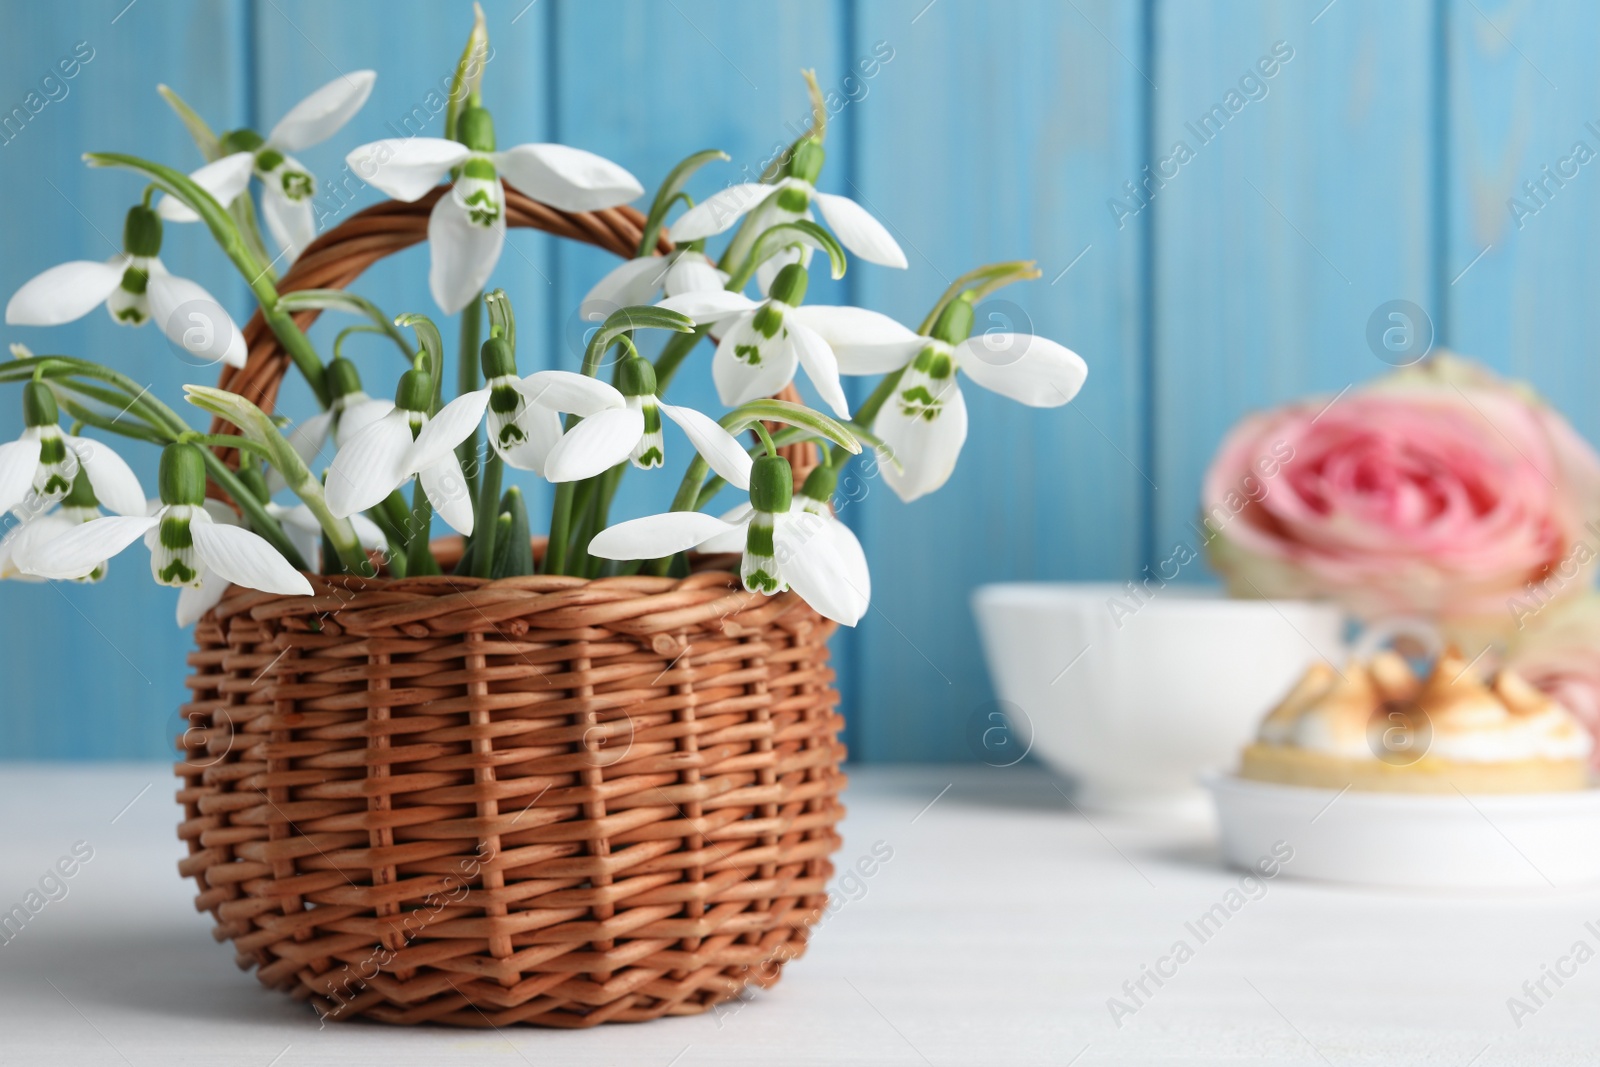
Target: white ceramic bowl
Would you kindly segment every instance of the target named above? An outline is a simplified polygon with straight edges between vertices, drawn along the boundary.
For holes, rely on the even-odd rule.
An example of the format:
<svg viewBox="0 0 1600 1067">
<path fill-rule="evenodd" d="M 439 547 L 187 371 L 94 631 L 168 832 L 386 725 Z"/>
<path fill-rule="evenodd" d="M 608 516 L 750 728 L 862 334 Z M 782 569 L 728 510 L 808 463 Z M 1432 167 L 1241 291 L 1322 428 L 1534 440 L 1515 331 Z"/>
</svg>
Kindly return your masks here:
<svg viewBox="0 0 1600 1067">
<path fill-rule="evenodd" d="M 992 679 L 1015 738 L 1032 741 L 1032 750 L 1052 768 L 1077 780 L 1079 804 L 1104 810 L 1207 810 L 1206 798 L 1198 783 L 1202 771 L 1233 767 L 1242 746 L 1251 739 L 1260 720 L 1316 657 L 1341 660 L 1342 621 L 1337 609 L 1320 603 L 1228 599 L 1204 587 L 1165 586 L 1137 599 L 1115 584 L 1011 583 L 979 587 L 973 603 Z"/>
<path fill-rule="evenodd" d="M 1244 780 L 1232 775 L 1215 775 L 1206 779 L 1218 809 L 1223 855 L 1232 865 L 1251 868 L 1264 856 L 1281 858 L 1287 845 L 1293 856 L 1279 868 L 1288 876 L 1377 886 L 1434 889 L 1563 889 L 1600 881 L 1600 789 L 1530 795 L 1425 796 L 1329 790 Z"/>
</svg>

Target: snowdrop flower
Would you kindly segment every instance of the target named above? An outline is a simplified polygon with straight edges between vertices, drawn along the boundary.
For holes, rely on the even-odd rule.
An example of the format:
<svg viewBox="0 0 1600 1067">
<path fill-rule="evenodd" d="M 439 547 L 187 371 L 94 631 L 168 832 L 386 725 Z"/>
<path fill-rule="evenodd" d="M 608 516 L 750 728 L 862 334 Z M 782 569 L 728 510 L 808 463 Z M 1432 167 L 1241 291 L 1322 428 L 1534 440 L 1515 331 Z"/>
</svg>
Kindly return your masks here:
<svg viewBox="0 0 1600 1067">
<path fill-rule="evenodd" d="M 160 476 L 161 504 L 148 516 L 110 516 L 91 520 L 51 540 L 32 545 L 14 561 L 23 571 L 49 579 L 76 579 L 88 575 L 142 536 L 151 554 L 151 571 L 158 584 L 183 588 L 177 612 L 180 626 L 196 619 L 219 600 L 228 583 L 278 594 L 310 595 L 314 592 L 306 577 L 298 572 L 263 538 L 209 511 L 205 497 L 205 464 L 198 446 L 174 443 L 162 453 Z"/>
<path fill-rule="evenodd" d="M 350 360 L 338 356 L 327 365 L 326 380 L 331 399 L 328 409 L 304 420 L 288 432 L 287 439 L 301 459 L 311 468 L 330 437 L 336 448 L 341 447 L 359 431 L 393 410 L 394 404 L 390 401 L 374 399 L 364 392 L 357 369 Z M 268 475 L 268 484 L 276 488 L 281 487 L 281 477 L 273 468 Z"/>
<path fill-rule="evenodd" d="M 905 254 L 884 226 L 856 202 L 843 196 L 818 192 L 814 186 L 825 159 L 822 145 L 808 139 L 798 147 L 790 165 L 790 175 L 774 185 L 742 182 L 723 189 L 686 211 L 669 229 L 675 241 L 683 243 L 723 233 L 749 212 L 755 211 L 753 229 L 757 234 L 779 223 L 812 218 L 810 207 L 815 203 L 842 246 L 871 263 L 904 269 L 908 266 Z M 812 249 L 805 248 L 803 255 L 794 249 L 762 265 L 760 276 L 764 292 L 778 268 L 788 262 L 808 263 Z"/>
<path fill-rule="evenodd" d="M 377 74 L 371 70 L 360 70 L 333 80 L 297 103 L 263 139 L 255 130 L 237 129 L 221 137 L 223 156 L 192 173 L 190 177 L 225 207 L 246 190 L 252 174 L 263 184 L 262 209 L 270 232 L 292 262 L 316 236 L 316 221 L 312 202 L 317 180 L 291 153 L 326 141 L 358 112 L 369 96 Z M 197 213 L 170 195 L 157 206 L 163 218 L 178 222 L 198 221 Z"/>
<path fill-rule="evenodd" d="M 740 577 L 746 590 L 772 595 L 790 587 L 821 615 L 845 625 L 855 625 L 867 608 L 870 589 L 864 584 L 865 562 L 845 558 L 837 535 L 829 531 L 819 516 L 806 510 L 793 510 L 792 470 L 786 459 L 768 456 L 755 460 L 750 480 L 750 508 L 745 514 L 724 519 L 697 512 L 671 512 L 623 522 L 598 533 L 589 544 L 590 555 L 617 560 L 651 559 L 701 546 L 712 551 L 743 549 Z"/>
<path fill-rule="evenodd" d="M 101 517 L 99 506 L 85 472 L 80 469 L 71 490 L 57 509 L 26 518 L 0 540 L 0 580 L 44 581 L 40 577 L 25 572 L 15 563 L 18 556 L 25 557 L 32 547 L 59 537 L 82 524 Z M 96 583 L 104 577 L 109 566 L 103 561 L 78 580 Z"/>
<path fill-rule="evenodd" d="M 994 331 L 972 337 L 973 309 L 968 299 L 953 299 L 942 312 L 929 337 L 904 330 L 904 338 L 862 342 L 841 333 L 831 337 L 842 373 L 856 375 L 903 372 L 891 397 L 877 415 L 871 430 L 890 448 L 901 469 L 886 463 L 881 470 L 890 487 L 905 501 L 912 501 L 941 487 L 952 473 L 967 433 L 967 410 L 957 379 L 958 370 L 980 386 L 1031 407 L 1053 407 L 1067 404 L 1083 386 L 1089 371 L 1083 359 L 1057 342 L 1027 334 Z M 837 325 L 831 319 L 825 330 Z"/>
<path fill-rule="evenodd" d="M 710 290 L 722 290 L 730 276 L 717 268 L 705 253 L 691 249 L 679 249 L 665 257 L 650 255 L 626 261 L 611 271 L 594 286 L 580 303 L 580 316 L 587 321 L 602 321 L 611 313 L 621 308 L 652 304 L 663 292 L 668 297 Z"/>
<path fill-rule="evenodd" d="M 483 289 L 501 254 L 505 237 L 504 196 L 501 174 L 531 198 L 565 211 L 590 211 L 618 206 L 640 196 L 644 189 L 629 171 L 593 153 L 557 144 L 525 144 L 496 152 L 492 120 L 487 110 L 469 105 L 458 120 L 459 142 L 435 138 L 386 139 L 362 146 L 349 153 L 346 160 L 359 176 L 398 200 L 416 201 L 456 168 L 460 168 L 448 194 L 439 198 L 430 215 L 428 237 L 431 251 L 430 288 L 436 302 L 447 314 L 461 310 Z"/>
<path fill-rule="evenodd" d="M 546 477 L 555 482 L 577 480 L 607 469 L 625 459 L 641 470 L 663 466 L 665 459 L 662 419 L 663 414 L 685 432 L 694 448 L 718 475 L 740 489 L 748 489 L 752 460 L 737 439 L 713 419 L 696 410 L 665 404 L 655 396 L 657 385 L 653 366 L 636 355 L 627 357 L 618 369 L 619 391 L 626 402 L 625 408 L 603 411 L 577 424 L 556 444 L 546 462 Z"/>
<path fill-rule="evenodd" d="M 518 379 L 513 350 L 503 338 L 489 338 L 479 352 L 486 387 L 461 395 L 442 408 L 420 431 L 403 466 L 420 469 L 449 455 L 487 418 L 487 436 L 492 447 L 510 467 L 532 470 L 553 482 L 577 481 L 597 474 L 628 459 L 646 435 L 647 414 L 613 386 L 579 373 L 546 370 Z M 581 420 L 569 431 L 563 431 L 562 412 L 579 416 Z M 704 429 L 690 412 L 687 418 L 703 436 Z M 736 474 L 736 460 L 720 461 Z M 659 416 L 655 428 L 659 439 Z"/>
<path fill-rule="evenodd" d="M 464 536 L 472 533 L 475 513 L 461 465 L 451 446 L 421 465 L 410 464 L 413 443 L 432 421 L 427 413 L 434 391 L 432 374 L 414 369 L 401 374 L 393 409 L 352 436 L 337 452 L 327 474 L 325 491 L 328 507 L 336 517 L 346 518 L 376 505 L 416 476 L 426 497 L 439 516 Z"/>
<path fill-rule="evenodd" d="M 138 204 L 129 210 L 124 229 L 124 252 L 105 262 L 73 261 L 55 266 L 30 280 L 12 296 L 6 307 L 6 324 L 48 326 L 76 320 L 103 302 L 115 322 L 138 327 L 153 318 L 171 342 L 202 360 L 243 367 L 248 353 L 242 333 L 221 305 L 200 284 L 170 274 L 159 259 L 163 228 L 157 212 Z"/>
<path fill-rule="evenodd" d="M 714 290 L 669 297 L 657 306 L 682 313 L 700 324 L 710 323 L 719 326 L 720 338 L 713 360 L 713 377 L 721 402 L 729 407 L 776 394 L 791 382 L 798 367 L 802 367 L 823 400 L 840 418 L 849 418 L 848 404 L 839 378 L 840 367 L 828 337 L 845 338 L 868 344 L 910 333 L 885 315 L 861 309 L 801 305 L 808 279 L 805 266 L 792 263 L 781 270 L 771 285 L 769 298 L 758 302 L 738 293 Z"/>
<path fill-rule="evenodd" d="M 29 381 L 24 387 L 23 408 L 25 429 L 17 440 L 0 446 L 0 514 L 13 510 L 23 512 L 25 518 L 38 515 L 69 494 L 80 471 L 85 473 L 95 495 L 111 510 L 122 515 L 144 515 L 146 506 L 143 490 L 128 464 L 104 443 L 61 433 L 56 401 L 47 384 Z"/>
</svg>

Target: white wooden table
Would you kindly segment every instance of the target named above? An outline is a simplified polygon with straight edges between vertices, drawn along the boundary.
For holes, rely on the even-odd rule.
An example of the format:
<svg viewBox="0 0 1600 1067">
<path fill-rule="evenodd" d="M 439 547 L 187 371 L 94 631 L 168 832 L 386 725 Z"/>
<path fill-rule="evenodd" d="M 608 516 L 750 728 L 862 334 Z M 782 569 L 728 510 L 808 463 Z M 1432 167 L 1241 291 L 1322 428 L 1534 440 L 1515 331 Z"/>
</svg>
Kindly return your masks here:
<svg viewBox="0 0 1600 1067">
<path fill-rule="evenodd" d="M 211 941 L 208 918 L 192 911 L 190 883 L 177 878 L 173 781 L 162 766 L 0 767 L 0 912 L 19 902 L 81 840 L 94 851 L 20 933 L 0 946 L 0 1064 L 298 1067 L 302 1065 L 595 1064 L 664 1067 L 724 1064 L 1068 1065 L 1190 1063 L 1549 1065 L 1600 1062 L 1600 961 L 1568 957 L 1579 940 L 1600 951 L 1600 893 L 1565 891 L 1513 896 L 1390 895 L 1275 879 L 1252 886 L 1218 865 L 1210 826 L 1085 819 L 1038 769 L 868 768 L 853 771 L 841 869 L 877 849 L 893 855 L 859 882 L 777 987 L 713 1015 L 586 1031 L 395 1029 L 360 1023 L 329 1025 L 233 968 L 231 948 Z M 1199 929 L 1188 925 L 1230 901 L 1237 909 Z M 1531 1010 L 1514 1019 L 1507 1000 L 1516 996 Z M 1546 965 L 1571 973 L 1558 984 L 1542 974 Z M 1181 963 L 1170 953 L 1180 940 L 1193 951 Z M 1170 974 L 1157 985 L 1146 966 Z"/>
</svg>

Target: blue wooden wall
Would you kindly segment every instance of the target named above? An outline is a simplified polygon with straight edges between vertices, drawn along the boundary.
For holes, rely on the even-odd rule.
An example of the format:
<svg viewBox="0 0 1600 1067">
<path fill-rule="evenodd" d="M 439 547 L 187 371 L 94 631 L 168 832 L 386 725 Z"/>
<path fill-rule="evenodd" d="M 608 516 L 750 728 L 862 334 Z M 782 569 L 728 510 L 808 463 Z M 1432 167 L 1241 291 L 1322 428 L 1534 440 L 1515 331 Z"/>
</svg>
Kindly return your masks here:
<svg viewBox="0 0 1600 1067">
<path fill-rule="evenodd" d="M 869 760 L 965 760 L 968 716 L 991 697 L 966 602 L 973 585 L 997 579 L 1129 579 L 1188 539 L 1200 475 L 1222 432 L 1245 411 L 1311 391 L 1333 392 L 1385 370 L 1365 341 L 1368 318 L 1382 302 L 1405 299 L 1426 309 L 1439 341 L 1534 381 L 1592 438 L 1600 436 L 1595 249 L 1600 233 L 1600 162 L 1531 199 L 1521 188 L 1585 143 L 1600 152 L 1600 8 L 1573 0 L 1283 0 L 1032 0 L 671 0 L 486 2 L 496 51 L 484 84 L 504 143 L 555 139 L 617 158 L 650 185 L 689 150 L 718 146 L 754 168 L 807 114 L 798 69 L 853 98 L 834 119 L 823 187 L 865 202 L 896 232 L 912 264 L 904 273 L 861 265 L 819 299 L 864 303 L 914 323 L 951 278 L 987 260 L 1037 258 L 1045 276 L 984 308 L 984 325 L 1028 328 L 1069 344 L 1091 363 L 1090 385 L 1069 409 L 1031 412 L 969 387 L 972 430 L 962 466 L 943 492 L 906 507 L 879 483 L 846 510 L 874 560 L 875 611 L 837 646 L 854 756 Z M 371 102 L 337 141 L 302 154 L 320 177 L 340 178 L 345 148 L 390 133 L 448 76 L 469 18 L 467 6 L 407 0 L 143 0 L 0 7 L 0 113 L 21 104 L 58 60 L 86 41 L 94 56 L 0 151 L 0 292 L 62 259 L 111 255 L 135 181 L 80 166 L 82 149 L 128 150 L 189 167 L 198 158 L 153 89 L 163 79 L 194 102 L 217 128 L 267 126 L 312 87 L 361 66 L 381 72 Z M 171 627 L 172 593 L 154 588 L 133 554 L 99 587 L 7 585 L 0 589 L 0 758 L 160 757 L 175 727 L 187 635 Z M 544 323 L 543 347 L 529 364 L 573 365 L 572 307 L 605 264 L 596 253 L 517 233 L 497 273 L 526 323 Z M 7 340 L 110 360 L 170 397 L 190 374 L 154 332 L 119 330 L 98 313 L 68 328 L 12 330 Z M 204 280 L 243 317 L 247 295 L 201 232 L 170 228 L 165 259 L 176 272 Z M 390 311 L 431 309 L 420 248 L 374 269 L 363 287 Z M 625 512 L 655 509 L 669 490 L 651 483 L 623 497 Z M 0 434 L 16 432 L 15 402 L 0 402 Z M 861 80 L 858 63 L 877 53 L 881 69 Z M 703 383 L 683 394 L 693 403 L 712 399 Z M 1511 197 L 1538 210 L 1513 217 Z"/>
</svg>

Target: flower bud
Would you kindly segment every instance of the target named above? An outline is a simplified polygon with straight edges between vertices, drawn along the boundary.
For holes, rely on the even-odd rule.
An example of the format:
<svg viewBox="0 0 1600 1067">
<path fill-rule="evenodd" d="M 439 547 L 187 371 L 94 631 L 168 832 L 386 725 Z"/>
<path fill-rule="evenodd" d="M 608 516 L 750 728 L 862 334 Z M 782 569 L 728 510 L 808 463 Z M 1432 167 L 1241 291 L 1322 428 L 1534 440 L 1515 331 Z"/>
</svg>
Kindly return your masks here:
<svg viewBox="0 0 1600 1067">
<path fill-rule="evenodd" d="M 426 412 L 431 405 L 434 389 L 432 377 L 427 371 L 413 369 L 402 374 L 397 385 L 395 396 L 396 407 L 415 412 Z"/>
<path fill-rule="evenodd" d="M 652 365 L 646 360 L 637 356 L 629 356 L 619 364 L 616 377 L 616 387 L 625 397 L 654 396 L 657 388 L 656 376 Z"/>
<path fill-rule="evenodd" d="M 932 331 L 932 336 L 949 344 L 954 345 L 966 340 L 970 335 L 974 322 L 974 313 L 969 291 L 958 298 L 949 302 L 941 311 Z"/>
<path fill-rule="evenodd" d="M 56 426 L 59 421 L 59 411 L 54 395 L 46 384 L 36 381 L 28 381 L 24 387 L 23 394 L 23 413 L 25 426 L 31 428 L 45 426 Z"/>
<path fill-rule="evenodd" d="M 753 461 L 750 482 L 750 503 L 754 510 L 771 513 L 784 513 L 790 509 L 793 491 L 793 473 L 788 460 L 780 456 L 763 456 Z"/>
<path fill-rule="evenodd" d="M 814 185 L 819 176 L 825 160 L 825 151 L 820 143 L 809 137 L 800 142 L 796 147 L 789 170 L 793 177 Z"/>
<path fill-rule="evenodd" d="M 325 378 L 331 400 L 337 400 L 343 397 L 362 392 L 363 389 L 358 370 L 353 362 L 343 357 L 334 358 L 328 365 Z"/>
<path fill-rule="evenodd" d="M 491 382 L 497 378 L 517 376 L 517 369 L 514 352 L 511 346 L 505 339 L 498 337 L 491 337 L 482 344 L 480 351 L 480 364 L 484 380 Z"/>
<path fill-rule="evenodd" d="M 271 493 L 265 478 L 259 468 L 253 464 L 248 464 L 241 467 L 237 474 L 239 480 L 257 501 L 264 504 L 270 501 Z"/>
<path fill-rule="evenodd" d="M 155 211 L 142 205 L 135 205 L 129 209 L 125 221 L 123 243 L 125 252 L 131 256 L 145 258 L 157 256 L 162 246 L 163 227 L 161 219 Z"/>
<path fill-rule="evenodd" d="M 461 113 L 457 127 L 457 139 L 468 148 L 476 152 L 491 152 L 495 150 L 495 138 L 493 122 L 488 109 L 476 106 L 469 106 Z"/>
<path fill-rule="evenodd" d="M 769 289 L 769 297 L 773 300 L 795 307 L 803 301 L 808 286 L 808 272 L 806 267 L 799 263 L 791 263 L 782 268 L 773 281 Z"/>
<path fill-rule="evenodd" d="M 809 500 L 824 504 L 831 500 L 837 485 L 837 472 L 832 466 L 820 465 L 809 473 L 801 489 L 801 495 Z"/>
<path fill-rule="evenodd" d="M 161 456 L 158 479 L 160 500 L 166 505 L 180 505 L 201 506 L 205 501 L 206 475 L 204 458 L 199 447 L 188 443 L 176 443 L 166 447 Z"/>
</svg>

